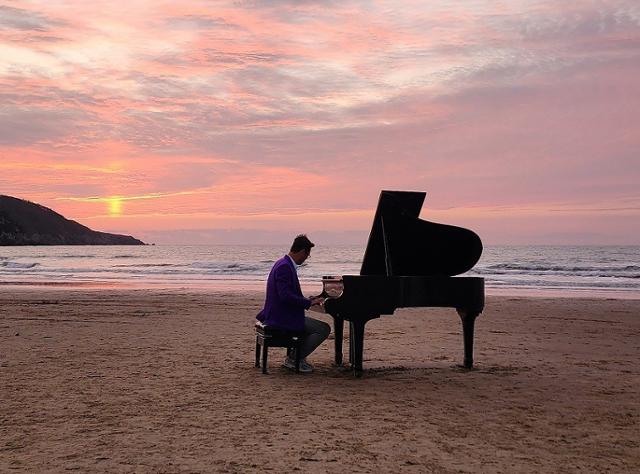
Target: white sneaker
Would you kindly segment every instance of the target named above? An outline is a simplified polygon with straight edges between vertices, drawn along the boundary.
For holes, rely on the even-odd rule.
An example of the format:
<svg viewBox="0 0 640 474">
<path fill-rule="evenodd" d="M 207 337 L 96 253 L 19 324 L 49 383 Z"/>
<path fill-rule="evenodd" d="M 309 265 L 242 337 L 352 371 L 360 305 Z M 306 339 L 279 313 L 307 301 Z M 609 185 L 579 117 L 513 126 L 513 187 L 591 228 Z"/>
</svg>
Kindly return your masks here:
<svg viewBox="0 0 640 474">
<path fill-rule="evenodd" d="M 313 366 L 306 361 L 306 358 L 300 361 L 299 371 L 302 373 L 309 373 L 313 371 Z M 287 357 L 283 364 L 284 367 L 295 371 L 296 367 L 295 364 L 295 360 Z"/>
</svg>

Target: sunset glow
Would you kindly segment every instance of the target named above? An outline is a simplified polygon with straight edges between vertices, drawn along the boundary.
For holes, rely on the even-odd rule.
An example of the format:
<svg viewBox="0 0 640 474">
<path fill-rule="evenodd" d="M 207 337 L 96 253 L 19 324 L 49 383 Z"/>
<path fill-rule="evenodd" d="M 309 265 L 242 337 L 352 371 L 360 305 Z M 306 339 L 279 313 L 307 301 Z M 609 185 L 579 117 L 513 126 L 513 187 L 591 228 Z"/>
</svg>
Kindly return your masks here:
<svg viewBox="0 0 640 474">
<path fill-rule="evenodd" d="M 34 2 L 6 1 L 0 8 L 0 193 L 35 201 L 97 230 L 127 233 L 155 243 L 179 241 L 185 230 L 202 233 L 229 230 L 250 235 L 257 230 L 271 232 L 275 241 L 299 232 L 324 235 L 329 241 L 350 243 L 366 237 L 380 189 L 419 190 L 428 192 L 422 217 L 475 229 L 487 243 L 640 243 L 640 3 L 631 0 L 567 3 L 547 1 L 482 2 L 354 1 L 259 2 L 212 1 L 159 2 L 131 0 L 125 14 L 111 2 Z"/>
<path fill-rule="evenodd" d="M 115 197 L 108 199 L 109 211 L 109 215 L 113 217 L 121 216 L 122 212 L 122 200 L 119 198 Z"/>
</svg>

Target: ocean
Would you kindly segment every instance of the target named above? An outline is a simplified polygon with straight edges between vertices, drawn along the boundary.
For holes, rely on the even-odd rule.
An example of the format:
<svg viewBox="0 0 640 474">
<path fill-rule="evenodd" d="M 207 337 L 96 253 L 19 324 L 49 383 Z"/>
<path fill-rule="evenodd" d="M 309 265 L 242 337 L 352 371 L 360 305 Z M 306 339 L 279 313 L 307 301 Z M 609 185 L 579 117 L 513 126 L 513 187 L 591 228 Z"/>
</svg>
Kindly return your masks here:
<svg viewBox="0 0 640 474">
<path fill-rule="evenodd" d="M 285 253 L 285 247 L 272 245 L 236 245 L 176 246 L 42 246 L 0 247 L 0 285 L 30 285 L 59 287 L 92 286 L 205 289 L 209 288 L 262 289 L 273 262 Z M 640 246 L 486 246 L 479 262 L 464 276 L 480 276 L 486 279 L 486 294 L 631 298 L 640 299 Z M 310 293 L 321 292 L 321 278 L 325 275 L 358 274 L 363 254 L 363 246 L 326 246 L 318 245 L 307 262 L 298 269 L 303 288 Z"/>
</svg>

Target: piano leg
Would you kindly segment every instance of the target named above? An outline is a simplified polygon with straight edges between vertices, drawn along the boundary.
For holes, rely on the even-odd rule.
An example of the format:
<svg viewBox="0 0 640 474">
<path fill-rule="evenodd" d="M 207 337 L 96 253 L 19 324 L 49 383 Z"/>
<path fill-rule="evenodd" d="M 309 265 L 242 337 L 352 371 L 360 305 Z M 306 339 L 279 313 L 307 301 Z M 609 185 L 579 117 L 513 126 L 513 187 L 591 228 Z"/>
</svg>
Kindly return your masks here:
<svg viewBox="0 0 640 474">
<path fill-rule="evenodd" d="M 366 321 L 360 320 L 351 321 L 350 328 L 350 352 L 352 357 L 351 361 L 353 372 L 356 377 L 361 377 L 363 370 L 363 352 L 364 330 Z"/>
<path fill-rule="evenodd" d="M 462 322 L 464 346 L 464 367 L 468 369 L 473 368 L 473 354 L 474 332 L 474 325 L 476 317 L 481 313 L 475 311 L 471 311 L 463 309 L 457 308 L 457 310 Z"/>
<path fill-rule="evenodd" d="M 353 355 L 354 348 L 354 344 L 353 340 L 354 332 L 353 326 L 351 321 L 349 321 L 349 364 L 352 368 L 353 367 L 354 359 L 354 353 Z"/>
<path fill-rule="evenodd" d="M 341 366 L 343 362 L 343 354 L 342 350 L 343 344 L 343 340 L 344 320 L 337 316 L 333 316 L 334 324 L 334 332 L 335 366 Z"/>
</svg>

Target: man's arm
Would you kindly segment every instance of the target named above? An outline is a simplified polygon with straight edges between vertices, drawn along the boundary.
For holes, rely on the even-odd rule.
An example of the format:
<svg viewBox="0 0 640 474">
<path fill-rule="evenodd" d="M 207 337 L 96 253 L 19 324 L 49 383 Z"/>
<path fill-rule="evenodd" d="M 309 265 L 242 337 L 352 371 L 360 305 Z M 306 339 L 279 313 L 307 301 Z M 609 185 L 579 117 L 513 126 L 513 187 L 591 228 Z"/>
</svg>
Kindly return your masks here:
<svg viewBox="0 0 640 474">
<path fill-rule="evenodd" d="M 288 265 L 283 265 L 276 270 L 275 279 L 277 293 L 280 300 L 289 304 L 307 309 L 311 306 L 311 300 L 297 294 L 295 287 L 293 271 Z"/>
</svg>

